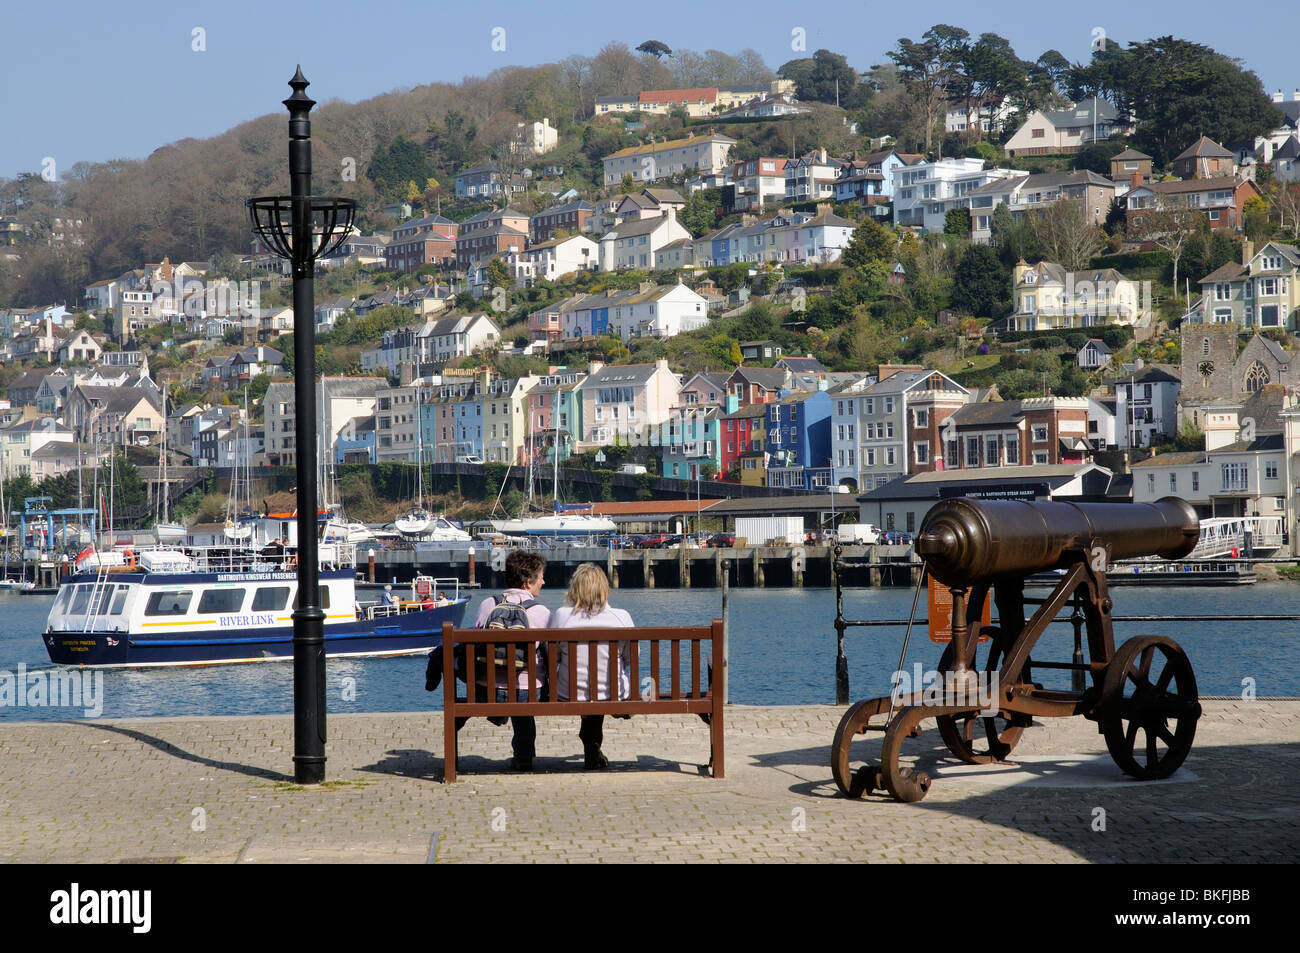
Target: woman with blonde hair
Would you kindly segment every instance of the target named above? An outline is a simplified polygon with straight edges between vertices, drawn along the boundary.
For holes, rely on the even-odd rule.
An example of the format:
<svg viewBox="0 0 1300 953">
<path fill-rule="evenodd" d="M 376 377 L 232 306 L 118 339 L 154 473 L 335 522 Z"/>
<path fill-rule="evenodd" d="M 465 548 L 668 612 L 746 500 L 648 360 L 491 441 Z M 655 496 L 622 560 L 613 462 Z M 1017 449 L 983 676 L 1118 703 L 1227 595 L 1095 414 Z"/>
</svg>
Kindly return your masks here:
<svg viewBox="0 0 1300 953">
<path fill-rule="evenodd" d="M 634 623 L 626 611 L 608 606 L 609 583 L 604 570 L 594 563 L 583 563 L 576 569 L 565 597 L 565 606 L 558 609 L 551 620 L 551 628 L 632 627 Z M 629 642 L 619 642 L 615 673 L 611 672 L 609 644 L 597 644 L 596 700 L 611 700 L 611 684 L 616 680 L 617 700 L 631 698 Z M 573 644 L 576 684 L 569 686 L 569 646 L 561 642 L 557 655 L 556 692 L 559 701 L 589 701 L 588 645 L 584 643 Z M 583 742 L 585 767 L 590 770 L 607 768 L 608 762 L 601 750 L 603 739 L 603 715 L 582 716 L 579 735 Z"/>
</svg>

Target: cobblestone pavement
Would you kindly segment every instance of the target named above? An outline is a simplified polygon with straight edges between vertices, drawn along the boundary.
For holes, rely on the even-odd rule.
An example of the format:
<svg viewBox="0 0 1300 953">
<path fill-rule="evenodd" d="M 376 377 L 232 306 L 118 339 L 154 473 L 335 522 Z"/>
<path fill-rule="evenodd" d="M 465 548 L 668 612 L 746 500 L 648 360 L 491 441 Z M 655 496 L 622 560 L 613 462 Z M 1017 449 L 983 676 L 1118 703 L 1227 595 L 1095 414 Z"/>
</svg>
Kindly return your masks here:
<svg viewBox="0 0 1300 953">
<path fill-rule="evenodd" d="M 1019 766 L 973 767 L 942 759 L 938 732 L 928 730 L 913 745 L 938 777 L 925 800 L 909 806 L 874 796 L 857 802 L 838 796 L 828 768 L 829 746 L 843 709 L 832 706 L 728 708 L 726 779 L 707 777 L 708 731 L 697 719 L 671 716 L 606 721 L 605 750 L 614 766 L 607 772 L 584 772 L 576 718 L 539 718 L 537 774 L 508 773 L 510 731 L 476 719 L 462 732 L 460 781 L 443 785 L 440 714 L 335 715 L 329 719 L 328 783 L 311 789 L 293 785 L 290 716 L 0 724 L 0 859 L 10 862 L 101 862 L 174 860 L 199 863 L 536 861 L 540 862 L 811 861 L 930 862 L 1292 862 L 1300 852 L 1300 701 L 1206 701 L 1192 754 L 1173 779 L 1148 784 L 1125 779 L 1114 766 L 1094 725 L 1080 718 L 1043 720 L 1027 731 L 1014 754 Z M 859 742 L 865 757 L 879 740 Z"/>
</svg>

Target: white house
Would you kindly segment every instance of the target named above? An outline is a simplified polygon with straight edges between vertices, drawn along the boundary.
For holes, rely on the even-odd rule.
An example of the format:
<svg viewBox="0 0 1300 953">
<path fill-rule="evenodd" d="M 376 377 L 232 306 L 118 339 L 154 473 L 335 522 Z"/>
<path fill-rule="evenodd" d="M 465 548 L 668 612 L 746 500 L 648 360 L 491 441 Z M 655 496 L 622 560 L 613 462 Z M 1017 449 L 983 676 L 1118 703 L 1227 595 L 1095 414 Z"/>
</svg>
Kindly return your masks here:
<svg viewBox="0 0 1300 953">
<path fill-rule="evenodd" d="M 654 269 L 657 250 L 672 242 L 691 238 L 689 231 L 677 221 L 675 213 L 670 209 L 666 215 L 626 222 L 615 227 L 600 238 L 600 268 L 603 272 L 630 269 Z"/>
<path fill-rule="evenodd" d="M 594 240 L 582 235 L 574 235 L 567 238 L 553 239 L 538 243 L 522 251 L 511 251 L 505 260 L 518 288 L 530 288 L 538 280 L 552 280 L 579 271 L 599 269 L 600 248 Z"/>
<path fill-rule="evenodd" d="M 664 338 L 704 327 L 709 321 L 706 300 L 684 284 L 656 286 L 634 297 L 616 304 L 609 312 L 610 329 L 625 342 L 638 337 L 651 337 Z"/>
<path fill-rule="evenodd" d="M 712 173 L 721 171 L 727 161 L 727 154 L 737 140 L 724 136 L 711 134 L 676 140 L 669 140 L 623 149 L 603 158 L 604 186 L 617 186 L 627 174 L 636 182 L 647 183 L 669 176 L 691 171 Z"/>
<path fill-rule="evenodd" d="M 895 224 L 904 227 L 922 227 L 929 232 L 942 232 L 948 209 L 968 206 L 968 194 L 993 181 L 1024 174 L 1010 170 L 985 168 L 984 160 L 966 157 L 942 159 L 934 162 L 923 162 L 893 169 L 894 211 Z"/>
<path fill-rule="evenodd" d="M 1005 147 L 1007 154 L 1012 156 L 1042 154 L 1075 153 L 1084 145 L 1108 139 L 1114 132 L 1122 129 L 1117 110 L 1106 100 L 1094 97 L 1066 110 L 1033 112 L 1007 142 Z"/>
<path fill-rule="evenodd" d="M 793 160 L 787 160 L 784 170 L 785 184 L 785 200 L 789 202 L 828 201 L 834 197 L 836 182 L 843 164 L 842 160 L 828 157 L 825 149 L 820 149 Z"/>
</svg>

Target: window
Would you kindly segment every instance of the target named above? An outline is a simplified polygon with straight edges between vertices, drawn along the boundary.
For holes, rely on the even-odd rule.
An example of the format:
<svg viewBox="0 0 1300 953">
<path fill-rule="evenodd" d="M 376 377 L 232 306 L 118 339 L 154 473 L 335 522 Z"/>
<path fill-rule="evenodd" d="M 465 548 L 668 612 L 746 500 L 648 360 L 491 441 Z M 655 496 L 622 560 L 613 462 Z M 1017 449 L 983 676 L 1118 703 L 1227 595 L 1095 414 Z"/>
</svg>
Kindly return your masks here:
<svg viewBox="0 0 1300 953">
<path fill-rule="evenodd" d="M 1004 438 L 1004 442 L 1006 457 L 1006 463 L 1009 465 L 1019 465 L 1019 442 L 1018 435 L 1014 434 L 1010 434 Z"/>
<path fill-rule="evenodd" d="M 915 426 L 918 428 L 923 428 L 928 426 L 928 410 L 917 409 L 914 411 L 915 421 Z"/>
<path fill-rule="evenodd" d="M 889 466 L 894 466 L 896 463 L 896 453 L 895 448 L 891 447 L 885 448 L 885 464 Z"/>
<path fill-rule="evenodd" d="M 980 462 L 980 441 L 978 437 L 966 437 L 966 460 L 965 465 L 968 467 L 978 467 Z"/>
<path fill-rule="evenodd" d="M 894 398 L 890 397 L 885 397 L 883 400 L 883 413 L 890 414 L 894 412 Z"/>
<path fill-rule="evenodd" d="M 956 439 L 945 441 L 944 456 L 945 468 L 954 469 L 960 466 L 959 443 Z"/>
<path fill-rule="evenodd" d="M 1174 471 L 1169 474 L 1170 493 L 1177 493 L 1177 475 Z"/>
<path fill-rule="evenodd" d="M 867 448 L 864 452 L 864 465 L 870 467 L 875 466 L 875 448 Z"/>
<path fill-rule="evenodd" d="M 914 456 L 916 464 L 921 465 L 925 465 L 929 463 L 929 445 L 925 442 L 916 442 L 914 445 Z"/>
<path fill-rule="evenodd" d="M 1278 477 L 1278 468 L 1276 463 L 1272 462 L 1265 463 L 1265 478 L 1269 480 L 1276 480 Z"/>
<path fill-rule="evenodd" d="M 321 600 L 321 608 L 326 609 L 330 609 L 330 587 L 322 583 L 319 588 Z M 299 601 L 296 593 L 293 602 L 293 609 L 296 610 L 299 606 Z"/>
<path fill-rule="evenodd" d="M 874 398 L 868 398 L 864 400 L 864 414 L 869 416 L 874 414 Z"/>
<path fill-rule="evenodd" d="M 1032 434 L 1034 442 L 1045 442 L 1048 438 L 1048 427 L 1045 425 L 1034 425 Z"/>
<path fill-rule="evenodd" d="M 987 436 L 985 442 L 985 466 L 999 466 L 999 442 L 997 436 Z"/>
<path fill-rule="evenodd" d="M 187 614 L 194 593 L 189 590 L 163 590 L 151 594 L 145 608 L 145 616 L 163 616 L 167 615 L 180 616 Z"/>
<path fill-rule="evenodd" d="M 240 611 L 244 600 L 245 590 L 241 587 L 236 588 L 220 588 L 206 590 L 201 596 L 198 610 L 199 614 L 210 613 L 230 613 Z"/>
<path fill-rule="evenodd" d="M 1191 488 L 1194 493 L 1199 491 L 1199 471 L 1192 471 L 1191 476 Z"/>
<path fill-rule="evenodd" d="M 1249 491 L 1248 471 L 1246 463 L 1223 463 L 1221 467 L 1222 487 L 1224 491 Z"/>
<path fill-rule="evenodd" d="M 277 611 L 282 610 L 287 606 L 290 588 L 286 586 L 280 587 L 260 587 L 256 590 L 250 611 Z"/>
</svg>

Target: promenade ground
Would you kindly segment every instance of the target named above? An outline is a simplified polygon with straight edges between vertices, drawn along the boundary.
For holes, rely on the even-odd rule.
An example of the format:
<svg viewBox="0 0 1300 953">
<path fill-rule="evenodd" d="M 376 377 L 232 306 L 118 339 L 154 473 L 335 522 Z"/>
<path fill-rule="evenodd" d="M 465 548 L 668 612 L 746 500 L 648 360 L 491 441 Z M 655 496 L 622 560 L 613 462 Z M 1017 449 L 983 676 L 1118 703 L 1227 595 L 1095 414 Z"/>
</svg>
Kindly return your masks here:
<svg viewBox="0 0 1300 953">
<path fill-rule="evenodd" d="M 828 766 L 829 745 L 843 710 L 835 706 L 731 707 L 726 725 L 727 777 L 719 782 L 706 775 L 707 731 L 699 719 L 666 717 L 606 720 L 607 772 L 584 772 L 575 718 L 539 719 L 537 774 L 508 773 L 510 731 L 475 719 L 462 734 L 461 780 L 442 784 L 440 714 L 331 715 L 326 785 L 305 789 L 292 784 L 291 717 L 213 717 L 0 724 L 0 860 L 19 863 L 155 861 L 258 864 L 296 862 L 803 862 L 1292 862 L 1300 853 L 1300 701 L 1206 701 L 1194 747 L 1184 767 L 1167 782 L 1138 783 L 1124 778 L 1113 765 L 1095 725 L 1080 718 L 1039 721 L 1015 750 L 1018 766 L 974 767 L 943 760 L 928 797 L 911 806 L 876 797 L 854 802 L 837 795 Z M 937 731 L 922 737 L 936 759 L 942 750 Z"/>
</svg>

